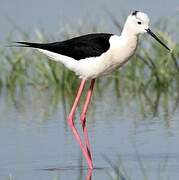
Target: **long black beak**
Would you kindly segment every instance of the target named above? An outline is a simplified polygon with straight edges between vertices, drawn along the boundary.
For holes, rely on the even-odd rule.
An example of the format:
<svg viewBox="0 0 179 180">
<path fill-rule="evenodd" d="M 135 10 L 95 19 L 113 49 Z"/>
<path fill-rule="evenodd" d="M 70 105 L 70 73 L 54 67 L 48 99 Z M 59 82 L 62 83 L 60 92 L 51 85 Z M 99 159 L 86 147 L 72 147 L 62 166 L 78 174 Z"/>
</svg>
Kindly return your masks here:
<svg viewBox="0 0 179 180">
<path fill-rule="evenodd" d="M 147 30 L 146 28 L 147 33 L 157 40 L 160 44 L 164 46 L 167 50 L 171 51 L 170 48 L 166 47 L 168 46 L 164 44 L 152 31 L 148 28 Z"/>
</svg>

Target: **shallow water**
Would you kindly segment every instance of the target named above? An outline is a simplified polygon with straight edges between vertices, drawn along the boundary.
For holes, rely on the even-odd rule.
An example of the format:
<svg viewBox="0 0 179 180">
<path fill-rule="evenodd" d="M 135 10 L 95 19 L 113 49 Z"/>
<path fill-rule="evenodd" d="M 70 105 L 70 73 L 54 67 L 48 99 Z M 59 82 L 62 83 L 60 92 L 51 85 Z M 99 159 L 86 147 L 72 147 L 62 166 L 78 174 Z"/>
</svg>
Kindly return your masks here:
<svg viewBox="0 0 179 180">
<path fill-rule="evenodd" d="M 152 104 L 148 102 L 143 95 L 138 96 L 125 95 L 117 98 L 113 87 L 108 87 L 101 94 L 97 93 L 94 94 L 91 106 L 88 113 L 87 124 L 91 143 L 95 169 L 92 173 L 92 180 L 106 180 L 114 178 L 117 174 L 114 169 L 118 167 L 125 178 L 129 177 L 133 180 L 142 180 L 145 176 L 149 179 L 179 179 L 179 123 L 178 119 L 179 115 L 179 111 L 175 97 L 165 97 L 168 95 L 161 95 L 160 101 L 156 103 L 154 93 L 150 97 Z M 90 176 L 90 172 L 87 171 L 87 165 L 83 158 L 80 150 L 67 124 L 66 117 L 66 112 L 69 112 L 71 101 L 66 98 L 62 99 L 61 94 L 56 98 L 50 90 L 45 90 L 29 88 L 24 90 L 24 94 L 12 96 L 3 88 L 0 98 L 0 179 L 37 180 L 41 179 L 48 180 L 86 179 L 86 176 Z M 77 128 L 81 131 L 78 112 L 75 120 Z M 57 99 L 55 104 L 52 99 Z"/>
</svg>

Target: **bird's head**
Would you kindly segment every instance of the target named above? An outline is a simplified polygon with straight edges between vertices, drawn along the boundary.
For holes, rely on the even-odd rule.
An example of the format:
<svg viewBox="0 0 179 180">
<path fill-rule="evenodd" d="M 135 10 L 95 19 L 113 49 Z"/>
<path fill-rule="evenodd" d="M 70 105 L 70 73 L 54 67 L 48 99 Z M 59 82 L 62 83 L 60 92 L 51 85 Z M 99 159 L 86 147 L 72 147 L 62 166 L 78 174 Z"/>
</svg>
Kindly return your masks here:
<svg viewBox="0 0 179 180">
<path fill-rule="evenodd" d="M 148 15 L 144 13 L 138 11 L 135 11 L 131 12 L 129 16 L 127 18 L 124 28 L 128 33 L 131 33 L 136 35 L 141 34 L 146 32 L 146 29 L 150 28 L 149 27 L 149 23 L 150 21 Z"/>
<path fill-rule="evenodd" d="M 129 16 L 128 16 L 126 21 L 124 27 L 122 34 L 124 34 L 128 36 L 131 35 L 136 35 L 136 36 L 140 34 L 147 33 L 153 37 L 154 38 L 167 49 L 170 50 L 154 33 L 149 29 L 149 26 L 150 20 L 147 14 L 144 13 L 139 11 L 134 11 L 132 12 L 131 12 Z"/>
</svg>

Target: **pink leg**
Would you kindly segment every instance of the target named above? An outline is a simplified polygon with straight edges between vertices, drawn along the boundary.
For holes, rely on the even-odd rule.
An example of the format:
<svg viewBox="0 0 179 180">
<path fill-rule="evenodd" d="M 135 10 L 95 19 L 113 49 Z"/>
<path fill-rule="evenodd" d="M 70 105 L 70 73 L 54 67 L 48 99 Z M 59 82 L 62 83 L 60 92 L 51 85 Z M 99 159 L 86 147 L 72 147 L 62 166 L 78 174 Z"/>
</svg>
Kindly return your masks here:
<svg viewBox="0 0 179 180">
<path fill-rule="evenodd" d="M 80 100 L 80 98 L 82 94 L 86 81 L 84 80 L 82 80 L 80 86 L 75 100 L 70 113 L 68 118 L 68 122 L 71 129 L 76 139 L 79 144 L 83 154 L 87 161 L 88 165 L 88 167 L 91 169 L 93 169 L 93 167 L 91 159 L 88 154 L 87 150 L 86 149 L 83 145 L 82 141 L 79 134 L 76 129 L 74 125 L 74 117 L 77 106 Z"/>
<path fill-rule="evenodd" d="M 86 115 L 88 108 L 91 98 L 94 86 L 95 80 L 96 79 L 92 79 L 91 82 L 90 87 L 87 93 L 85 102 L 83 108 L 81 115 L 81 120 L 83 131 L 85 137 L 86 149 L 88 153 L 89 158 L 90 156 L 91 162 L 92 160 L 90 148 L 90 144 L 89 141 L 87 128 L 86 125 Z"/>
</svg>

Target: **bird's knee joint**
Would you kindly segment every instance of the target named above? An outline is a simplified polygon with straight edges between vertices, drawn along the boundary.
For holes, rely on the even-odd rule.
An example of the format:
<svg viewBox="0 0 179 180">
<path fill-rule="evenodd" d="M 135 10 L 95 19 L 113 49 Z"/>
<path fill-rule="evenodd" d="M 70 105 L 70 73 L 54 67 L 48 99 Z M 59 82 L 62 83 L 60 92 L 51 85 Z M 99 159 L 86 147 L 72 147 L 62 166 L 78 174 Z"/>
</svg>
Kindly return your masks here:
<svg viewBox="0 0 179 180">
<path fill-rule="evenodd" d="M 70 125 L 74 125 L 73 118 L 74 117 L 69 116 L 68 119 L 68 124 Z"/>
<path fill-rule="evenodd" d="M 83 122 L 86 118 L 86 114 L 81 114 L 80 119 L 81 117 L 81 119 Z"/>
<path fill-rule="evenodd" d="M 84 114 L 82 114 L 80 118 L 81 120 L 83 130 L 84 130 L 86 123 L 86 115 Z"/>
</svg>

